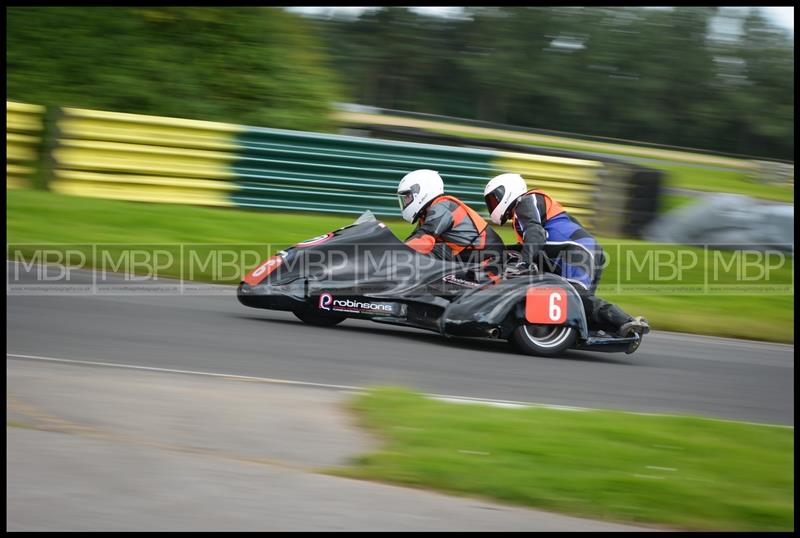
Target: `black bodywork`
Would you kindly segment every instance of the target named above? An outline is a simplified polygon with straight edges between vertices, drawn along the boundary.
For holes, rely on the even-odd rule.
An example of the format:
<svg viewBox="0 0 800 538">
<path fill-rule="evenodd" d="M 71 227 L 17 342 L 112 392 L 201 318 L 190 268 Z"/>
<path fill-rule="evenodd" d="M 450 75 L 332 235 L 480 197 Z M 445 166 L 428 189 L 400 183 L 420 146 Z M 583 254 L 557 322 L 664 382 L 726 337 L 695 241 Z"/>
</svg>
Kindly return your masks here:
<svg viewBox="0 0 800 538">
<path fill-rule="evenodd" d="M 506 279 L 488 275 L 482 265 L 440 260 L 417 253 L 394 235 L 384 223 L 363 216 L 356 223 L 281 251 L 248 274 L 238 288 L 238 301 L 249 307 L 288 311 L 320 317 L 369 319 L 376 322 L 408 326 L 434 331 L 448 337 L 468 337 L 509 338 L 516 327 L 526 322 L 525 307 L 526 295 L 530 288 L 560 288 L 566 292 L 567 312 L 562 324 L 574 328 L 578 334 L 573 348 L 613 352 L 626 351 L 640 337 L 622 338 L 590 332 L 580 297 L 569 282 L 555 274 L 529 274 Z"/>
</svg>

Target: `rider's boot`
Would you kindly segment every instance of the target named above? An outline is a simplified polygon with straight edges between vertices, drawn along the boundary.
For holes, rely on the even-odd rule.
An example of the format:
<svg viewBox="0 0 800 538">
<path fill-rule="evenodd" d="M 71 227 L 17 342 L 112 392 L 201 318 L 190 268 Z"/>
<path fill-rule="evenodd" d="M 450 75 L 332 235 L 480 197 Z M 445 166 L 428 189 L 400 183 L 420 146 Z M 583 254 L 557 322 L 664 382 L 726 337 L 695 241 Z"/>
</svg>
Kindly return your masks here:
<svg viewBox="0 0 800 538">
<path fill-rule="evenodd" d="M 615 304 L 609 303 L 595 296 L 591 296 L 585 307 L 589 306 L 592 310 L 591 318 L 597 327 L 601 327 L 607 331 L 618 332 L 623 325 L 633 320 L 632 316 L 628 314 Z"/>
<path fill-rule="evenodd" d="M 626 354 L 631 354 L 637 350 L 641 343 L 643 335 L 648 333 L 650 329 L 647 320 L 640 316 L 630 320 L 621 326 L 618 332 L 623 337 L 631 337 L 636 336 L 636 340 L 631 343 L 626 350 Z"/>
<path fill-rule="evenodd" d="M 623 337 L 632 336 L 635 332 L 640 335 L 649 333 L 650 328 L 646 319 L 640 316 L 638 316 L 623 324 L 618 330 L 618 334 Z"/>
</svg>

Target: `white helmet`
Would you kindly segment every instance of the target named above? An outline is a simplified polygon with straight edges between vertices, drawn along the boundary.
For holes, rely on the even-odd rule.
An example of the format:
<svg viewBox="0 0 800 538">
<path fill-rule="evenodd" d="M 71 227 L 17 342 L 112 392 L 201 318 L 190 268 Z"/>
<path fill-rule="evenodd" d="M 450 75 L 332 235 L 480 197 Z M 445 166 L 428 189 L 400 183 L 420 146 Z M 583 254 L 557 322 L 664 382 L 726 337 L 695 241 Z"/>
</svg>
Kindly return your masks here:
<svg viewBox="0 0 800 538">
<path fill-rule="evenodd" d="M 491 219 L 494 223 L 500 225 L 504 224 L 510 215 L 510 208 L 515 201 L 528 190 L 525 180 L 519 174 L 505 173 L 495 177 L 488 182 L 484 190 L 484 196 Z"/>
<path fill-rule="evenodd" d="M 423 208 L 437 196 L 444 194 L 443 180 L 436 171 L 425 169 L 420 169 L 406 174 L 401 180 L 397 189 L 397 193 L 403 218 L 407 221 L 412 223 L 416 221 Z"/>
</svg>

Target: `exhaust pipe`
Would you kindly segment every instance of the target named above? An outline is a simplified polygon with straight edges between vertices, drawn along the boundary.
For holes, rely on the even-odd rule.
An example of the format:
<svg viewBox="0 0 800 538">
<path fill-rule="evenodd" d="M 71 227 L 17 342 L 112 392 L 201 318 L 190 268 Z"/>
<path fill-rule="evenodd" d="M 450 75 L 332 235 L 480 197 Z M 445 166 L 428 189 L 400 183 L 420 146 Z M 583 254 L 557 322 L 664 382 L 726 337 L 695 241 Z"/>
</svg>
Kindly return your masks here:
<svg viewBox="0 0 800 538">
<path fill-rule="evenodd" d="M 495 338 L 495 339 L 500 337 L 500 329 L 495 327 L 489 330 L 489 337 L 491 338 Z"/>
</svg>

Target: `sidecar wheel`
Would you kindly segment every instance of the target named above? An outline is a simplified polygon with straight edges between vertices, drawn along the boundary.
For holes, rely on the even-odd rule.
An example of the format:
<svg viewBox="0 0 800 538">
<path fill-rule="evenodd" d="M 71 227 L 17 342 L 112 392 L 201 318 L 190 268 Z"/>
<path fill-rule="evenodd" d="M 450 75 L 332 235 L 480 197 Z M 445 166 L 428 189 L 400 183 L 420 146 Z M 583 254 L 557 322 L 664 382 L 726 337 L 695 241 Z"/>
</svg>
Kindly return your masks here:
<svg viewBox="0 0 800 538">
<path fill-rule="evenodd" d="M 295 316 L 308 325 L 327 327 L 337 325 L 346 319 L 344 316 L 326 315 L 300 311 L 293 311 Z"/>
<path fill-rule="evenodd" d="M 572 327 L 552 325 L 531 325 L 522 323 L 516 328 L 509 340 L 523 353 L 536 356 L 554 356 L 562 353 L 575 344 L 578 332 Z"/>
</svg>

